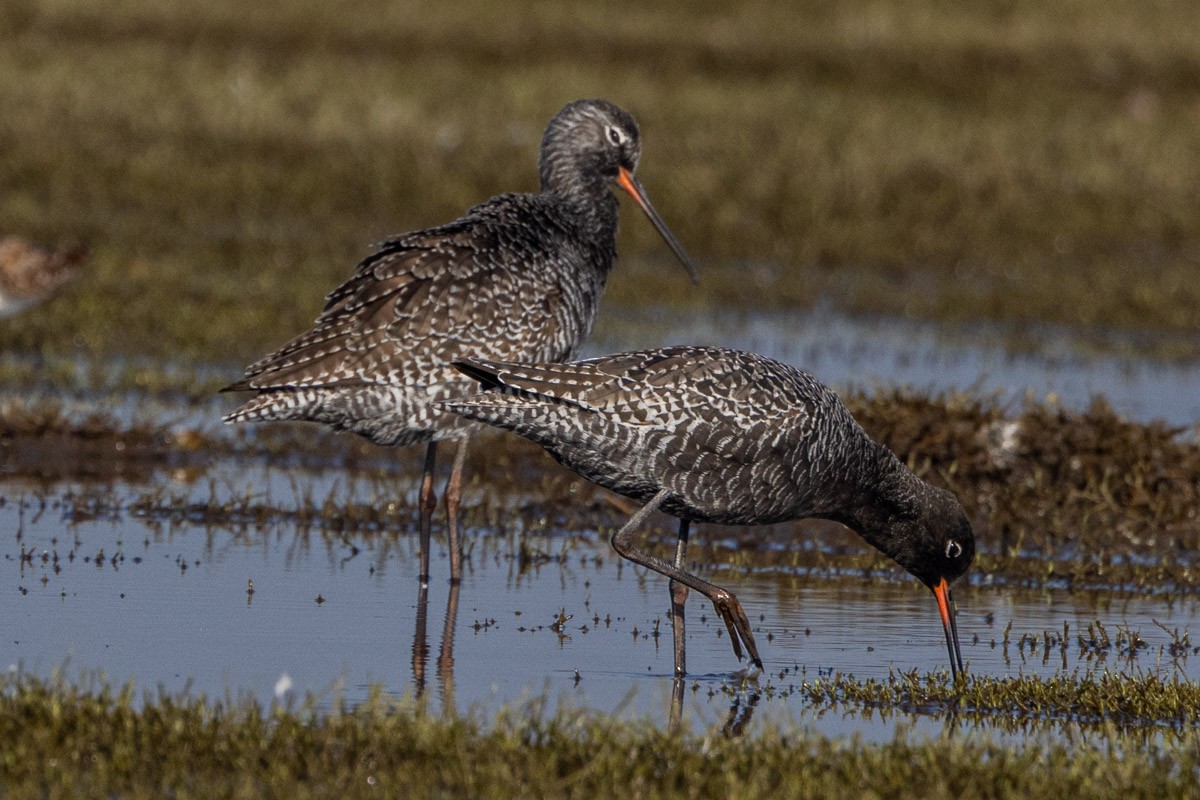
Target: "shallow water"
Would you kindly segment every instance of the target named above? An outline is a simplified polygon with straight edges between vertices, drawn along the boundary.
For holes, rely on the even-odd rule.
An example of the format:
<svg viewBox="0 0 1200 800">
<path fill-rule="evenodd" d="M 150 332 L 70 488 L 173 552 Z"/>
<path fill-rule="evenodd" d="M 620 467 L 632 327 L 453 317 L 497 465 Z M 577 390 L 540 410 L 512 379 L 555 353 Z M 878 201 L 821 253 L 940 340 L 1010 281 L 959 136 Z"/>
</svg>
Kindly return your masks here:
<svg viewBox="0 0 1200 800">
<path fill-rule="evenodd" d="M 279 522 L 248 526 L 206 524 L 202 504 L 242 497 L 269 498 L 276 506 L 299 506 L 305 498 L 377 506 L 413 495 L 416 475 L 367 478 L 334 469 L 312 471 L 231 464 L 147 470 L 133 483 L 90 484 L 0 477 L 0 591 L 8 597 L 2 666 L 47 675 L 64 667 L 69 675 L 102 674 L 137 687 L 295 702 L 311 692 L 322 705 L 363 699 L 374 684 L 395 695 L 421 694 L 442 708 L 487 715 L 504 704 L 546 701 L 668 721 L 673 664 L 666 580 L 619 560 L 597 531 L 514 525 L 512 533 L 470 529 L 466 577 L 456 595 L 450 592 L 444 542 L 435 545 L 433 582 L 423 600 L 418 587 L 416 533 L 406 528 L 369 535 L 310 530 Z M 1200 366 L 1077 355 L 1061 333 L 1047 330 L 1036 350 L 1013 353 L 987 328 L 954 331 L 902 321 L 846 318 L 821 309 L 796 314 L 704 315 L 666 328 L 654 312 L 608 312 L 588 353 L 595 354 L 661 343 L 710 343 L 755 350 L 801 366 L 837 388 L 905 384 L 924 391 L 1000 392 L 1015 403 L 1027 393 L 1082 408 L 1099 392 L 1126 415 L 1184 426 L 1200 424 Z M 738 667 L 722 624 L 695 595 L 688 604 L 685 716 L 692 726 L 792 719 L 829 733 L 890 739 L 902 724 L 931 734 L 959 724 L 941 717 L 811 708 L 794 686 L 835 672 L 884 679 L 891 670 L 946 670 L 947 653 L 932 597 L 913 580 L 869 584 L 858 578 L 829 580 L 774 566 L 718 578 L 739 595 L 752 620 L 767 669 L 754 688 L 736 692 Z M 1170 629 L 1200 629 L 1200 602 L 968 585 L 957 588 L 964 656 L 974 674 L 1005 675 L 1100 670 L 1141 671 L 1200 680 L 1200 653 L 1169 657 Z M 123 419 L 230 431 L 217 422 L 224 400 L 200 404 L 107 393 L 101 404 Z M 1076 638 L 1099 620 L 1113 638 L 1134 631 L 1146 646 L 1087 654 Z M 140 517 L 129 511 L 136 499 L 157 491 L 180 513 Z M 101 400 L 79 391 L 65 394 L 81 417 Z M 701 525 L 692 541 L 721 541 L 729 532 Z M 692 562 L 692 569 L 710 576 L 718 565 Z M 763 549 L 781 546 L 779 538 L 761 540 Z"/>
<path fill-rule="evenodd" d="M 294 701 L 310 692 L 323 704 L 364 699 L 373 683 L 398 696 L 424 692 L 440 707 L 488 715 L 502 705 L 538 699 L 667 721 L 673 668 L 666 580 L 619 560 L 595 531 L 469 532 L 467 568 L 453 615 L 444 542 L 435 545 L 432 582 L 422 620 L 414 532 L 366 536 L 307 531 L 276 523 L 257 529 L 149 521 L 120 512 L 80 517 L 69 497 L 51 494 L 46 506 L 10 492 L 0 515 L 0 588 L 8 597 L 4 666 L 46 676 L 65 666 L 69 675 L 102 673 L 113 682 L 133 681 L 138 688 Z M 946 670 L 947 652 L 931 595 L 912 580 L 884 583 L 806 578 L 775 569 L 752 571 L 719 581 L 738 593 L 752 620 L 767 669 L 757 685 L 770 696 L 729 695 L 738 667 L 722 625 L 705 602 L 688 601 L 686 719 L 701 728 L 754 705 L 754 719 L 797 720 L 829 733 L 856 732 L 886 740 L 910 714 L 878 718 L 811 708 L 794 688 L 804 680 L 839 672 L 883 679 L 891 669 Z M 1171 637 L 1157 626 L 1197 628 L 1199 603 L 964 586 L 957 591 L 964 658 L 974 674 L 1002 675 L 1100 669 L 1137 670 L 1200 678 L 1200 654 L 1173 660 L 1164 653 Z M 1131 655 L 1085 656 L 1074 637 L 1099 619 L 1114 639 L 1119 629 L 1135 630 L 1148 645 Z M 1033 651 L 1017 644 L 1023 634 L 1061 633 L 1065 622 L 1071 627 L 1066 646 Z M 274 479 L 270 470 L 246 470 L 243 485 L 266 490 Z M 933 733 L 949 722 L 917 717 L 916 728 Z M 722 533 L 703 525 L 692 541 Z"/>
<path fill-rule="evenodd" d="M 836 389 L 902 386 L 929 393 L 966 390 L 978 395 L 997 395 L 1015 404 L 1028 395 L 1039 401 L 1053 396 L 1069 408 L 1085 409 L 1095 396 L 1102 396 L 1119 412 L 1139 421 L 1163 420 L 1172 425 L 1188 427 L 1200 424 L 1200 362 L 1177 363 L 1112 354 L 1126 348 L 1118 334 L 1113 334 L 1103 351 L 1083 352 L 1073 331 L 1044 325 L 1023 326 L 1022 349 L 1013 347 L 1014 327 L 983 323 L 958 327 L 894 318 L 853 317 L 819 306 L 810 310 L 766 313 L 718 312 L 687 316 L 658 309 L 606 309 L 586 350 L 588 356 L 658 345 L 689 344 L 721 346 L 754 351 L 802 368 Z"/>
</svg>

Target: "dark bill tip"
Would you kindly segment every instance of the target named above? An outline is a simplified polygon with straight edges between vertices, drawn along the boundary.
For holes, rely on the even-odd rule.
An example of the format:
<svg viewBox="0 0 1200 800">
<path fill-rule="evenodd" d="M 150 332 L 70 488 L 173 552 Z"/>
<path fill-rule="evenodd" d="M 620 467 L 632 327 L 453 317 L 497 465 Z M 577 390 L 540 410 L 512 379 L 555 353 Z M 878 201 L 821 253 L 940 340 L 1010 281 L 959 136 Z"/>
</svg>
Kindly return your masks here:
<svg viewBox="0 0 1200 800">
<path fill-rule="evenodd" d="M 641 186 L 627 169 L 620 167 L 618 171 L 617 184 L 632 197 L 649 219 L 660 235 L 673 251 L 684 267 L 694 284 L 699 282 L 698 270 L 688 255 L 649 200 Z"/>
<path fill-rule="evenodd" d="M 964 670 L 956 623 L 956 613 L 948 583 L 944 578 L 932 586 L 932 590 L 936 598 L 945 634 L 953 678 L 957 680 L 959 674 Z"/>
</svg>

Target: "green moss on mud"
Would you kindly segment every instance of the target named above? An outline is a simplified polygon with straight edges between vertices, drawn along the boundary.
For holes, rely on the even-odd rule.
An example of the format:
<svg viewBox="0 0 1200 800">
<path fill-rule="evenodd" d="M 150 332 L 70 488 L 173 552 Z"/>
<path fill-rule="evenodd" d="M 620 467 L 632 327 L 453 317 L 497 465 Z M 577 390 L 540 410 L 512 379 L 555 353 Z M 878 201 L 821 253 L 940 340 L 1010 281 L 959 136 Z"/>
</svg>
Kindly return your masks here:
<svg viewBox="0 0 1200 800">
<path fill-rule="evenodd" d="M 227 798 L 260 797 L 430 796 L 483 798 L 636 796 L 649 798 L 840 797 L 943 797 L 1036 798 L 1083 797 L 1166 798 L 1191 796 L 1200 764 L 1194 742 L 1148 746 L 1124 745 L 1119 760 L 1107 749 L 1051 741 L 1001 745 L 975 737 L 949 736 L 927 740 L 901 734 L 885 745 L 830 739 L 806 731 L 769 728 L 741 739 L 728 739 L 715 730 L 706 734 L 669 734 L 640 722 L 565 710 L 550 718 L 536 713 L 503 713 L 487 724 L 463 718 L 445 719 L 424 713 L 417 705 L 376 696 L 357 707 L 319 715 L 309 711 L 264 710 L 253 702 L 210 703 L 198 698 L 159 696 L 136 701 L 132 690 L 84 689 L 8 676 L 0 684 L 0 789 L 9 798 L 76 796 Z"/>
</svg>

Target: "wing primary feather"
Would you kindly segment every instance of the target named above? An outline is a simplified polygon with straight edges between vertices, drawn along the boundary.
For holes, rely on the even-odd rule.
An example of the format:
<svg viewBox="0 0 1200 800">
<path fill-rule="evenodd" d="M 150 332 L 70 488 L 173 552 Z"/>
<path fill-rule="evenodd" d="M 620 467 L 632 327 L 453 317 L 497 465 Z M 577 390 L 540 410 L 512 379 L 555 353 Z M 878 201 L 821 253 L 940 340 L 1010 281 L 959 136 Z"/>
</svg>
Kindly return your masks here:
<svg viewBox="0 0 1200 800">
<path fill-rule="evenodd" d="M 452 366 L 469 377 L 479 381 L 483 389 L 491 389 L 504 386 L 503 382 L 499 377 L 498 372 L 494 369 L 472 360 L 452 361 Z"/>
</svg>

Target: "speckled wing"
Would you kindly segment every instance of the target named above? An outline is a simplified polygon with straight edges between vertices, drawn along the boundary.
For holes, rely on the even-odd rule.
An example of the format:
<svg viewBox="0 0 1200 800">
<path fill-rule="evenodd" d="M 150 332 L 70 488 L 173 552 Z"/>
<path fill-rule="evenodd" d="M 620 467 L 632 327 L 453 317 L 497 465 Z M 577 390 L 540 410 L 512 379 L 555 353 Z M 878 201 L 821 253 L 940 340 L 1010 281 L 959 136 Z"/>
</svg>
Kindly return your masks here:
<svg viewBox="0 0 1200 800">
<path fill-rule="evenodd" d="M 226 390 L 256 390 L 260 393 L 227 416 L 225 421 L 307 420 L 363 435 L 378 444 L 396 446 L 463 435 L 470 422 L 432 404 L 474 391 L 474 384 L 451 366 L 452 361 L 468 354 L 518 361 L 551 361 L 572 358 L 590 331 L 612 253 L 593 252 L 579 245 L 569 223 L 541 196 L 503 195 L 473 209 L 464 218 L 448 225 L 392 239 L 359 266 L 354 277 L 330 294 L 313 328 L 249 368 L 246 377 Z"/>
<path fill-rule="evenodd" d="M 665 511 L 698 521 L 735 522 L 753 517 L 761 521 L 790 518 L 796 504 L 808 501 L 790 490 L 797 455 L 826 443 L 823 428 L 859 429 L 835 395 L 812 377 L 789 366 L 749 353 L 713 348 L 679 347 L 608 356 L 570 364 L 519 365 L 472 359 L 459 367 L 494 390 L 445 406 L 468 417 L 514 431 L 541 444 L 561 462 L 597 483 L 637 499 L 647 499 L 664 486 L 675 495 L 664 504 Z"/>
<path fill-rule="evenodd" d="M 378 384 L 402 386 L 431 383 L 453 376 L 447 365 L 463 352 L 495 351 L 494 341 L 511 341 L 525 331 L 538 330 L 545 341 L 554 341 L 557 322 L 552 313 L 553 292 L 545 288 L 528 294 L 543 297 L 542 302 L 510 303 L 508 297 L 522 292 L 524 280 L 488 257 L 497 250 L 486 235 L 488 227 L 463 222 L 390 241 L 360 265 L 354 277 L 331 293 L 313 328 L 247 369 L 247 377 L 229 388 L 235 390 Z M 462 303 L 461 293 L 488 291 L 489 297 Z"/>
<path fill-rule="evenodd" d="M 674 426 L 696 417 L 711 417 L 714 423 L 738 427 L 751 421 L 747 414 L 758 420 L 789 418 L 804 412 L 816 393 L 825 387 L 797 369 L 750 353 L 707 347 L 675 347 L 605 356 L 566 364 L 522 364 L 473 358 L 462 361 L 460 368 L 485 383 L 518 391 L 512 396 L 536 405 L 553 400 L 619 419 L 626 425 Z"/>
</svg>

